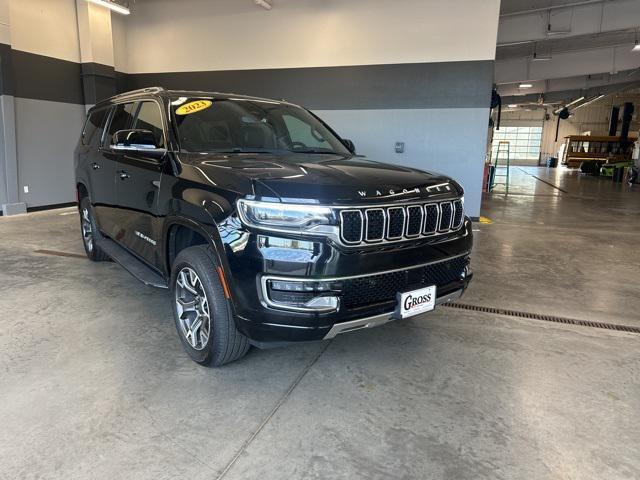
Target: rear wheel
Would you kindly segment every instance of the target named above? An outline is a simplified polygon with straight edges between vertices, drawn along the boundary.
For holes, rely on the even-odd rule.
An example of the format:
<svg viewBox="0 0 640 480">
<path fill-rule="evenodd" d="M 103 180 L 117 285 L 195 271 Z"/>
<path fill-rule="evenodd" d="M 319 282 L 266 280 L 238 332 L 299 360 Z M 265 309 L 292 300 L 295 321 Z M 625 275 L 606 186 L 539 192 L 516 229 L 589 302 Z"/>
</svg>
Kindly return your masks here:
<svg viewBox="0 0 640 480">
<path fill-rule="evenodd" d="M 98 230 L 93 213 L 92 207 L 88 197 L 84 197 L 80 203 L 80 217 L 82 238 L 85 251 L 88 258 L 92 261 L 105 261 L 110 259 L 107 254 L 103 252 L 97 244 L 97 241 L 100 237 L 100 233 Z"/>
<path fill-rule="evenodd" d="M 178 254 L 172 268 L 171 284 L 174 316 L 177 331 L 184 348 L 193 360 L 203 365 L 220 366 L 238 359 L 245 355 L 250 347 L 247 337 L 237 330 L 229 302 L 224 293 L 224 289 L 217 272 L 217 262 L 210 246 L 200 245 L 184 249 Z"/>
</svg>

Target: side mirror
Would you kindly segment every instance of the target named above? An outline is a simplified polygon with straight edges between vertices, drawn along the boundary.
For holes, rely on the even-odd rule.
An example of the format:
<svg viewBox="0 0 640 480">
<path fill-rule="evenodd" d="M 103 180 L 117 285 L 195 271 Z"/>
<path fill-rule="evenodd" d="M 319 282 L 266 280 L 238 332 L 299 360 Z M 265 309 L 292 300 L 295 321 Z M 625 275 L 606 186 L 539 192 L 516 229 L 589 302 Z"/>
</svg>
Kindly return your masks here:
<svg viewBox="0 0 640 480">
<path fill-rule="evenodd" d="M 352 140 L 346 139 L 342 139 L 342 142 L 347 149 L 353 154 L 355 155 L 356 153 L 356 149 L 355 145 Z"/>
<path fill-rule="evenodd" d="M 156 158 L 163 157 L 167 150 L 157 145 L 155 136 L 150 130 L 133 129 L 131 130 L 119 130 L 112 136 L 111 149 L 115 151 L 130 152 L 139 152 L 145 155 Z"/>
</svg>

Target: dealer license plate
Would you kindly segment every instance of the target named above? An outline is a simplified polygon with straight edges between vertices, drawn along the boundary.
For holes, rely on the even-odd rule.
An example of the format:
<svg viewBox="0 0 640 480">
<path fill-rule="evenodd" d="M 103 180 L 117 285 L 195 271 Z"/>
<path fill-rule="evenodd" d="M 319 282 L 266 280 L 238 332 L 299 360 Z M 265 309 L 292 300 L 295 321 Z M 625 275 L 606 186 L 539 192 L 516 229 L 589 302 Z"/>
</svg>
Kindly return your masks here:
<svg viewBox="0 0 640 480">
<path fill-rule="evenodd" d="M 397 312 L 400 318 L 405 318 L 413 316 L 433 310 L 435 308 L 436 292 L 436 285 L 398 294 L 398 298 L 399 302 Z"/>
</svg>

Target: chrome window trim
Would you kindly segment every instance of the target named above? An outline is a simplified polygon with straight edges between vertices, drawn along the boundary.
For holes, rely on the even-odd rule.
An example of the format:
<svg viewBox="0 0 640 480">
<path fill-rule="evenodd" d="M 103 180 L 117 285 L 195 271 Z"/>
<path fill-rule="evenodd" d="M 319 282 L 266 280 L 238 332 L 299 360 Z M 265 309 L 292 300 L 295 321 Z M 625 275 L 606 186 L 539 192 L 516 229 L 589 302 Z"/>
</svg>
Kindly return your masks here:
<svg viewBox="0 0 640 480">
<path fill-rule="evenodd" d="M 419 205 L 410 205 L 406 207 L 406 214 L 407 218 L 405 231 L 404 236 L 409 239 L 417 238 L 422 234 L 424 225 L 425 215 L 424 208 Z M 420 223 L 419 228 L 417 234 L 409 234 L 408 232 L 411 218 L 410 209 L 414 209 L 417 208 L 420 215 Z"/>
<path fill-rule="evenodd" d="M 339 231 L 339 235 L 340 241 L 347 245 L 357 245 L 363 243 L 363 237 L 364 225 L 365 223 L 363 214 L 361 210 L 353 208 L 347 208 L 349 209 L 340 210 L 340 224 L 338 227 Z M 359 213 L 360 219 L 361 221 L 360 236 L 358 241 L 352 241 L 346 240 L 343 236 L 342 222 L 344 221 L 343 216 L 344 213 L 353 212 L 351 211 Z"/>
<path fill-rule="evenodd" d="M 369 208 L 364 211 L 364 217 L 365 221 L 364 226 L 364 241 L 371 244 L 383 242 L 385 240 L 385 236 L 387 223 L 387 216 L 386 212 L 384 208 Z M 382 212 L 383 222 L 381 238 L 377 239 L 372 239 L 374 240 L 368 238 L 368 224 L 369 220 L 368 217 L 368 213 L 374 211 L 378 211 L 378 210 Z"/>
<path fill-rule="evenodd" d="M 391 225 L 391 221 L 390 216 L 388 213 L 389 219 L 387 223 L 386 236 L 385 240 L 390 241 L 396 241 L 403 238 L 405 233 L 406 213 L 404 207 L 396 206 L 398 207 L 391 207 L 387 209 L 387 212 L 390 212 L 393 210 L 402 210 L 402 226 L 400 230 L 400 236 L 391 237 L 389 231 Z"/>
</svg>

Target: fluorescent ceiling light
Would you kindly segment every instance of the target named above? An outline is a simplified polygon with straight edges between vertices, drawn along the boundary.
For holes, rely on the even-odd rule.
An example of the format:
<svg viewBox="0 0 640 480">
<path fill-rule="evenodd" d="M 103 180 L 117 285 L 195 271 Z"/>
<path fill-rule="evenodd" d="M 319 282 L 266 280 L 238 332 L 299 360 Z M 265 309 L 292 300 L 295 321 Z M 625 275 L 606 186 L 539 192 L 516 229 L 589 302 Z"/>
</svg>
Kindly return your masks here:
<svg viewBox="0 0 640 480">
<path fill-rule="evenodd" d="M 558 114 L 562 109 L 567 108 L 574 105 L 579 102 L 585 99 L 585 98 L 586 97 L 582 96 L 578 98 L 569 103 L 562 107 L 561 107 L 554 111 L 554 114 Z"/>
<path fill-rule="evenodd" d="M 566 105 L 566 107 L 568 107 L 573 105 L 585 99 L 585 98 L 586 97 L 582 96 L 577 99 L 573 101 Z"/>
<path fill-rule="evenodd" d="M 576 110 L 582 107 L 586 106 L 603 98 L 604 96 L 605 98 L 605 94 L 602 94 L 574 108 L 573 110 Z"/>
<path fill-rule="evenodd" d="M 520 84 L 519 84 L 518 88 L 524 89 L 528 88 L 532 88 L 533 86 L 532 84 L 528 83 L 522 83 Z"/>
<path fill-rule="evenodd" d="M 508 108 L 517 108 L 518 106 L 518 104 L 510 104 L 509 103 Z"/>
<path fill-rule="evenodd" d="M 102 6 L 107 8 L 113 11 L 125 15 L 130 15 L 130 9 L 122 5 L 116 3 L 110 0 L 86 0 L 87 2 Z"/>
</svg>

